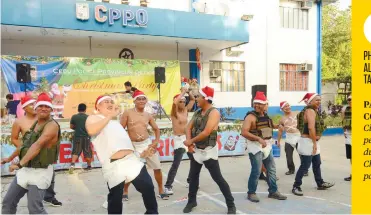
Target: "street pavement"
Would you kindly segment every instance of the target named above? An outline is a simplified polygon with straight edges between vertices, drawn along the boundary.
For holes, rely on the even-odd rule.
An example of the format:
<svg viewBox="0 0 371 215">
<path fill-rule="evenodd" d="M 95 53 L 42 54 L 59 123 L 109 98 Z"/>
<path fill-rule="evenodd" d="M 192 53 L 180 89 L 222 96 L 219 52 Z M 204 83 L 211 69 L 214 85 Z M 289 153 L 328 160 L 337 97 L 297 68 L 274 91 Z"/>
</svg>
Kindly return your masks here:
<svg viewBox="0 0 371 215">
<path fill-rule="evenodd" d="M 302 197 L 294 196 L 291 191 L 295 175 L 285 176 L 287 169 L 283 143 L 281 147 L 281 157 L 275 159 L 279 179 L 277 182 L 280 192 L 289 197 L 284 201 L 268 199 L 268 187 L 266 182 L 260 180 L 257 192 L 260 199 L 260 203 L 252 203 L 246 199 L 247 183 L 251 168 L 248 155 L 232 157 L 220 157 L 219 161 L 223 176 L 229 184 L 234 197 L 238 213 L 249 214 L 323 214 L 351 214 L 351 182 L 344 181 L 344 177 L 348 177 L 351 170 L 349 161 L 345 157 L 344 137 L 340 136 L 322 137 L 321 143 L 322 175 L 325 181 L 336 183 L 334 187 L 324 191 L 317 190 L 311 169 L 308 177 L 304 177 L 302 188 L 304 193 Z M 56 183 L 55 187 L 57 199 L 63 203 L 62 207 L 46 206 L 47 212 L 53 214 L 103 214 L 108 212 L 102 206 L 106 199 L 108 191 L 107 186 L 102 177 L 101 170 L 97 168 L 90 171 L 77 169 L 74 174 L 70 174 L 66 171 L 58 171 L 56 175 Z M 192 213 L 199 214 L 225 214 L 227 210 L 224 198 L 215 182 L 211 178 L 206 168 L 204 166 L 200 175 L 200 188 L 198 194 L 198 205 Z M 180 214 L 187 203 L 187 195 L 186 180 L 189 169 L 189 161 L 185 160 L 180 165 L 174 186 L 174 193 L 169 200 L 162 200 L 158 198 L 159 214 Z M 129 201 L 123 203 L 123 214 L 143 214 L 145 210 L 141 196 L 131 184 L 129 192 Z M 26 195 L 19 203 L 17 213 L 23 214 L 28 213 Z M 13 177 L 2 177 L 2 199 Z M 163 163 L 164 185 L 166 180 L 166 175 L 171 165 L 171 161 Z M 299 166 L 299 155 L 295 152 L 294 157 L 297 170 Z M 155 187 L 156 194 L 158 194 L 157 183 L 153 180 Z M 154 171 L 149 170 L 151 177 Z"/>
</svg>

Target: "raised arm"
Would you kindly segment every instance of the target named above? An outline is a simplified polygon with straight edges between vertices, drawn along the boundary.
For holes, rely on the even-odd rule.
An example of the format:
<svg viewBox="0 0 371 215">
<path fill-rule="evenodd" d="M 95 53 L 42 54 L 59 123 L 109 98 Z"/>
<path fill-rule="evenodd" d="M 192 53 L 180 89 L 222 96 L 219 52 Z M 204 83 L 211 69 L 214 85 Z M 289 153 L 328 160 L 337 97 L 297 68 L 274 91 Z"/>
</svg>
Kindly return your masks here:
<svg viewBox="0 0 371 215">
<path fill-rule="evenodd" d="M 90 137 L 91 136 L 96 136 L 109 122 L 112 118 L 113 117 L 106 117 L 102 119 L 95 115 L 92 115 L 87 118 L 85 125 L 87 131 Z"/>
<path fill-rule="evenodd" d="M 191 111 L 195 103 L 195 98 L 192 92 L 189 92 L 190 100 L 187 106 L 187 110 L 190 111 Z"/>
</svg>

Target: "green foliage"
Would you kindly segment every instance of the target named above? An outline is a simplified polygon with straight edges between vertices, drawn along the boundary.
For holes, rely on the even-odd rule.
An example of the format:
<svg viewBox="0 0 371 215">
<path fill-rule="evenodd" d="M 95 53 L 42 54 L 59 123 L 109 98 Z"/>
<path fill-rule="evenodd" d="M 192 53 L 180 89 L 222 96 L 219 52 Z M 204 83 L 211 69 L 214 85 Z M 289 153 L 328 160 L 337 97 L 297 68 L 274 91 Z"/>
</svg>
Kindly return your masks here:
<svg viewBox="0 0 371 215">
<path fill-rule="evenodd" d="M 49 84 L 46 78 L 44 77 L 42 77 L 40 81 L 40 83 L 36 90 L 35 91 L 35 92 L 37 95 L 44 92 L 45 93 L 49 92 L 50 88 Z"/>
<path fill-rule="evenodd" d="M 280 118 L 283 116 L 278 114 L 276 115 L 270 116 L 274 124 L 277 125 L 278 124 L 280 119 Z"/>
<path fill-rule="evenodd" d="M 322 40 L 322 77 L 323 81 L 344 81 L 352 79 L 351 78 L 351 13 L 350 9 L 344 10 L 340 10 L 336 4 L 331 4 L 323 7 L 323 15 L 322 19 L 323 23 Z"/>
<path fill-rule="evenodd" d="M 342 125 L 342 121 L 340 116 L 332 117 L 333 116 L 329 116 L 325 118 L 324 121 L 326 126 L 329 127 L 341 127 Z"/>
</svg>

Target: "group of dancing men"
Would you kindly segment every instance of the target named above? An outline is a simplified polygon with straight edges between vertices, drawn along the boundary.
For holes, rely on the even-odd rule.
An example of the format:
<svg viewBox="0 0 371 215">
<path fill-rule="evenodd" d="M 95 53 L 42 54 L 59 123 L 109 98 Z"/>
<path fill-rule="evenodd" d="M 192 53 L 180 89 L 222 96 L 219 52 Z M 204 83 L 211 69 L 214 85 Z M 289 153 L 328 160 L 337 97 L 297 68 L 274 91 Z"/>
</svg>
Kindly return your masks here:
<svg viewBox="0 0 371 215">
<path fill-rule="evenodd" d="M 160 131 L 153 116 L 144 110 L 148 99 L 144 93 L 136 88 L 132 95 L 135 107 L 126 111 L 119 117 L 121 111 L 110 95 L 99 96 L 95 102 L 95 114 L 86 117 L 85 128 L 90 137 L 102 167 L 103 177 L 108 186 L 107 207 L 109 214 L 123 214 L 123 200 L 129 201 L 128 188 L 131 183 L 142 195 L 146 214 L 159 214 L 153 182 L 146 168 L 153 169 L 155 179 L 158 185 L 158 198 L 166 200 L 173 194 L 173 183 L 184 153 L 188 154 L 190 161 L 190 168 L 187 180 L 189 189 L 188 201 L 182 213 L 190 213 L 197 205 L 197 194 L 201 167 L 205 166 L 225 197 L 228 214 L 235 214 L 237 210 L 229 185 L 222 175 L 218 160 L 217 132 L 221 113 L 213 106 L 214 89 L 206 86 L 195 95 L 183 87 L 180 94 L 174 96 L 171 114 L 174 144 L 174 158 L 164 187 L 159 156 L 157 148 L 160 138 Z M 319 111 L 321 96 L 315 93 L 308 93 L 304 96 L 305 108 L 298 114 L 293 113 L 288 102 L 284 101 L 279 104 L 284 114 L 276 126 L 267 113 L 268 101 L 263 92 L 257 92 L 253 102 L 253 110 L 248 112 L 244 118 L 241 135 L 245 140 L 251 165 L 251 171 L 248 182 L 247 199 L 256 203 L 260 201 L 256 193 L 259 178 L 264 175 L 268 184 L 268 199 L 287 200 L 286 196 L 280 193 L 276 181 L 276 167 L 272 152 L 273 138 L 273 129 L 279 129 L 278 146 L 285 131 L 285 148 L 288 170 L 287 175 L 295 174 L 295 166 L 293 160 L 293 152 L 296 148 L 301 160 L 292 188 L 292 194 L 303 196 L 302 186 L 302 178 L 307 174 L 311 164 L 318 191 L 332 187 L 334 183 L 325 182 L 321 175 L 320 139 L 325 127 Z M 58 150 L 60 138 L 60 128 L 57 122 L 52 119 L 51 114 L 53 108 L 50 97 L 42 92 L 36 100 L 29 97 L 23 98 L 21 102 L 26 114 L 14 123 L 12 137 L 17 139 L 20 131 L 22 135 L 22 143 L 18 142 L 17 149 L 10 158 L 4 159 L 2 163 L 10 162 L 15 156 L 19 156 L 19 163 L 10 165 L 10 171 L 17 170 L 16 176 L 10 185 L 2 203 L 2 214 L 16 214 L 18 201 L 27 193 L 29 213 L 46 213 L 42 200 L 54 182 L 53 164 L 58 158 Z M 351 97 L 348 97 L 349 106 L 343 111 L 343 120 L 347 157 L 351 159 Z M 196 100 L 199 108 L 188 123 L 188 114 Z M 148 130 L 150 126 L 153 130 L 155 138 L 151 140 Z M 189 99 L 185 98 L 188 93 Z"/>
</svg>

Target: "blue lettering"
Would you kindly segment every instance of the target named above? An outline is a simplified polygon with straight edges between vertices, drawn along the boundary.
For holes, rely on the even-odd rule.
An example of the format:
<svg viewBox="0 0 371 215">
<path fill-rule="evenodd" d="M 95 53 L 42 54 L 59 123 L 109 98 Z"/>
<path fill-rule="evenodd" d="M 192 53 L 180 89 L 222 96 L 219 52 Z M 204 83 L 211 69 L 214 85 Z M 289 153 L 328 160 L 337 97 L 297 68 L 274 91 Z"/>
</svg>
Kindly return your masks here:
<svg viewBox="0 0 371 215">
<path fill-rule="evenodd" d="M 115 20 L 119 20 L 121 17 L 121 11 L 117 9 L 109 9 L 109 25 L 113 25 Z"/>
<path fill-rule="evenodd" d="M 123 21 L 123 26 L 127 26 L 128 25 L 128 21 L 132 21 L 134 18 L 134 13 L 130 10 L 126 10 L 125 12 L 124 10 Z"/>
<path fill-rule="evenodd" d="M 136 23 L 140 26 L 146 26 L 148 22 L 148 16 L 147 11 L 143 9 L 139 9 L 138 11 L 137 9 L 136 16 Z"/>
</svg>

